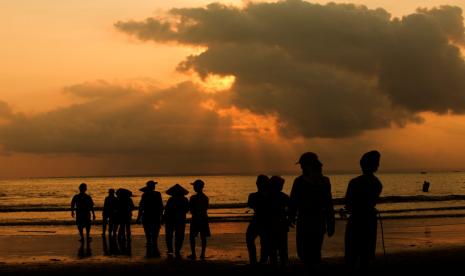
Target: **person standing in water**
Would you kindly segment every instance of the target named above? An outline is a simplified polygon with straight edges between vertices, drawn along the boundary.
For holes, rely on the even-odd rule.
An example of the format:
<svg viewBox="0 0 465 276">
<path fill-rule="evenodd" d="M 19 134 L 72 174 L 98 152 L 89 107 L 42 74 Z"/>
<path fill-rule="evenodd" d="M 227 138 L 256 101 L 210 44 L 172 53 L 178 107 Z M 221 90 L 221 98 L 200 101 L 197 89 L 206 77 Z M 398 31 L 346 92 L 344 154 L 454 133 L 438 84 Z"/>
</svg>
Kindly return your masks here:
<svg viewBox="0 0 465 276">
<path fill-rule="evenodd" d="M 322 174 L 322 164 L 315 153 L 309 152 L 302 154 L 298 162 L 302 170 L 302 175 L 296 178 L 293 184 L 290 196 L 289 209 L 289 221 L 292 226 L 296 221 L 296 237 L 297 253 L 300 259 L 310 268 L 319 265 L 321 261 L 321 251 L 325 233 L 330 237 L 334 234 L 335 228 L 335 221 L 331 190 L 330 179 Z"/>
<path fill-rule="evenodd" d="M 190 239 L 191 253 L 190 258 L 194 260 L 196 259 L 196 249 L 195 251 L 196 243 L 196 238 L 200 233 L 201 245 L 201 250 L 200 259 L 203 260 L 205 259 L 205 254 L 207 243 L 207 238 L 211 235 L 208 218 L 209 199 L 203 192 L 204 187 L 205 183 L 199 179 L 192 183 L 194 189 L 196 193 L 195 195 L 191 196 L 189 203 L 189 207 L 192 217 L 190 227 Z"/>
<path fill-rule="evenodd" d="M 116 233 L 114 233 L 115 223 L 116 203 L 117 199 L 115 195 L 115 190 L 113 189 L 109 189 L 108 194 L 109 195 L 105 198 L 104 203 L 102 214 L 102 236 L 105 237 L 106 233 L 107 225 L 110 238 Z"/>
<path fill-rule="evenodd" d="M 345 198 L 345 206 L 346 210 L 349 214 L 345 236 L 345 259 L 348 266 L 353 269 L 359 265 L 361 269 L 365 269 L 375 258 L 377 231 L 377 214 L 376 205 L 382 191 L 382 182 L 373 174 L 378 170 L 381 154 L 377 151 L 371 151 L 364 154 L 359 162 L 363 173 L 349 182 Z"/>
<path fill-rule="evenodd" d="M 139 190 L 143 192 L 139 205 L 139 209 L 138 216 L 136 222 L 138 223 L 142 222 L 146 238 L 147 254 L 149 256 L 159 257 L 160 255 L 158 244 L 158 240 L 161 223 L 161 217 L 163 213 L 163 203 L 162 198 L 160 192 L 155 191 L 155 185 L 158 183 L 151 180 L 146 183 L 146 187 Z"/>
<path fill-rule="evenodd" d="M 76 218 L 76 222 L 80 237 L 79 241 L 84 242 L 84 236 L 83 231 L 85 227 L 86 231 L 86 235 L 87 243 L 91 241 L 90 233 L 91 227 L 91 214 L 92 212 L 92 217 L 95 222 L 94 204 L 90 195 L 86 194 L 87 188 L 87 184 L 83 183 L 79 187 L 79 194 L 74 195 L 71 202 L 71 216 Z"/>
</svg>

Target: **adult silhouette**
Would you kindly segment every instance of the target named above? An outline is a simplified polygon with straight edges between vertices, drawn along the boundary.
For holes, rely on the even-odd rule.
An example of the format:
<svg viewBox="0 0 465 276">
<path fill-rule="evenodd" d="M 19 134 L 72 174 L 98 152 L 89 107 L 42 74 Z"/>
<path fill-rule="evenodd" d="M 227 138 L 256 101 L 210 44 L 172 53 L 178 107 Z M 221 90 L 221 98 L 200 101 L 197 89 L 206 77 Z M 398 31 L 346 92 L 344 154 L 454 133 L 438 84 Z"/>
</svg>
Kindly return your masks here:
<svg viewBox="0 0 465 276">
<path fill-rule="evenodd" d="M 296 178 L 293 184 L 290 197 L 289 208 L 289 218 L 290 224 L 296 223 L 296 232 L 297 252 L 300 259 L 308 266 L 320 265 L 321 260 L 321 250 L 325 233 L 330 237 L 334 234 L 335 224 L 334 211 L 331 192 L 331 185 L 329 179 L 322 174 L 322 164 L 315 153 L 309 152 L 302 154 L 298 162 L 302 170 L 302 175 Z"/>
<path fill-rule="evenodd" d="M 209 199 L 203 191 L 205 183 L 202 180 L 198 179 L 192 183 L 194 190 L 196 194 L 191 196 L 189 203 L 189 208 L 192 216 L 190 226 L 190 231 L 189 235 L 190 239 L 191 253 L 190 258 L 195 261 L 196 257 L 196 238 L 200 233 L 201 245 L 201 250 L 200 259 L 204 261 L 206 252 L 207 242 L 207 237 L 210 237 L 211 233 L 210 231 L 208 213 L 209 203 Z"/>
<path fill-rule="evenodd" d="M 131 200 L 132 195 L 132 191 L 125 189 L 121 188 L 116 191 L 117 198 L 116 211 L 117 220 L 119 228 L 118 231 L 118 237 L 121 243 L 131 240 L 131 229 L 132 211 L 135 207 L 132 198 Z"/>
<path fill-rule="evenodd" d="M 269 210 L 271 213 L 269 226 L 270 236 L 270 261 L 272 265 L 278 265 L 278 257 L 282 267 L 286 267 L 288 260 L 288 233 L 289 229 L 288 216 L 289 196 L 282 191 L 285 181 L 281 176 L 272 176 L 270 179 L 270 205 Z"/>
<path fill-rule="evenodd" d="M 268 206 L 267 202 L 269 194 L 269 178 L 265 175 L 259 175 L 256 180 L 257 192 L 250 193 L 248 199 L 247 206 L 254 211 L 252 219 L 249 224 L 246 233 L 246 241 L 249 257 L 250 265 L 257 265 L 257 255 L 255 241 L 259 236 L 261 249 L 260 258 L 260 262 L 263 263 L 267 262 L 269 249 L 267 248 L 267 244 L 265 240 L 264 233 L 266 230 L 266 218 L 268 210 L 267 211 Z"/>
<path fill-rule="evenodd" d="M 140 189 L 143 193 L 139 205 L 139 209 L 137 218 L 136 222 L 138 223 L 142 222 L 146 238 L 147 256 L 152 256 L 156 257 L 161 256 L 158 247 L 158 240 L 161 223 L 161 217 L 163 213 L 163 203 L 162 198 L 160 192 L 154 190 L 157 183 L 151 180 L 146 183 L 146 186 Z"/>
<path fill-rule="evenodd" d="M 73 196 L 71 203 L 71 215 L 76 218 L 76 224 L 79 232 L 80 238 L 79 242 L 84 242 L 84 238 L 83 229 L 86 228 L 86 237 L 88 242 L 92 241 L 90 235 L 91 223 L 91 212 L 92 214 L 94 222 L 95 220 L 94 204 L 91 195 L 86 194 L 87 188 L 87 184 L 83 183 L 79 185 L 79 193 Z"/>
<path fill-rule="evenodd" d="M 104 203 L 102 214 L 102 236 L 106 237 L 105 236 L 107 227 L 108 225 L 108 231 L 110 236 L 114 235 L 115 221 L 116 207 L 117 199 L 115 195 L 115 190 L 113 189 L 109 189 L 108 194 L 109 195 L 105 198 Z"/>
<path fill-rule="evenodd" d="M 381 154 L 377 151 L 371 151 L 364 154 L 359 162 L 363 173 L 349 182 L 345 198 L 345 207 L 349 215 L 345 236 L 345 260 L 350 267 L 355 268 L 358 264 L 363 269 L 373 260 L 375 256 L 377 233 L 377 214 L 376 205 L 382 190 L 382 184 L 374 174 L 378 170 Z"/>
<path fill-rule="evenodd" d="M 165 224 L 165 233 L 166 243 L 169 255 L 173 255 L 173 233 L 175 237 L 175 246 L 174 251 L 176 258 L 181 258 L 181 249 L 183 245 L 185 232 L 186 220 L 186 215 L 189 210 L 189 201 L 185 196 L 189 192 L 179 184 L 176 184 L 166 191 L 166 193 L 171 196 L 168 200 L 164 210 L 163 221 Z"/>
</svg>

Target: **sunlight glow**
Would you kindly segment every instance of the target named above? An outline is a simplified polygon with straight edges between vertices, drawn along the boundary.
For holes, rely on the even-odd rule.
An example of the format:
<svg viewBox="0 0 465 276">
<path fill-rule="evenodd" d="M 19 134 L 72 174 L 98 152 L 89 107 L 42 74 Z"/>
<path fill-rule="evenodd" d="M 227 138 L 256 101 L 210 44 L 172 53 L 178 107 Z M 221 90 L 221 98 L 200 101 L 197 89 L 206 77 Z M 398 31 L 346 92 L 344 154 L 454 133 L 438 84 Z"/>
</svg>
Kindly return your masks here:
<svg viewBox="0 0 465 276">
<path fill-rule="evenodd" d="M 228 90 L 234 85 L 236 78 L 236 77 L 232 75 L 228 75 L 224 76 L 213 74 L 209 74 L 206 78 L 202 79 L 199 78 L 196 82 L 200 84 L 204 91 L 210 93 L 214 93 Z"/>
</svg>

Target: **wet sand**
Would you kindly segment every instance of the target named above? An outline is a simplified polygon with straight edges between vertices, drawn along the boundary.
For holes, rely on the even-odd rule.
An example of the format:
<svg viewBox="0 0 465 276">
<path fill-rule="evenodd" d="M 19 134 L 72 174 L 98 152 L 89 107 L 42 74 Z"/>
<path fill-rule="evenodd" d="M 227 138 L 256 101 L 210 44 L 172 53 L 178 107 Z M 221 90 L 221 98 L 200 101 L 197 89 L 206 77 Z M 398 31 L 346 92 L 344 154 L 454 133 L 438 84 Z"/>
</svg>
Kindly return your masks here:
<svg viewBox="0 0 465 276">
<path fill-rule="evenodd" d="M 164 238 L 163 232 L 159 240 L 162 257 L 158 259 L 148 259 L 145 255 L 145 241 L 141 227 L 137 224 L 133 228 L 133 239 L 130 250 L 116 254 L 112 254 L 100 235 L 100 226 L 93 227 L 93 241 L 87 246 L 81 247 L 74 227 L 66 226 L 42 227 L 0 227 L 0 275 L 13 275 L 36 274 L 41 275 L 60 274 L 79 275 L 83 274 L 98 275 L 122 275 L 128 273 L 136 273 L 140 274 L 155 273 L 162 275 L 185 275 L 192 272 L 196 275 L 207 274 L 257 274 L 247 264 L 248 257 L 244 239 L 247 223 L 231 222 L 229 223 L 213 223 L 211 226 L 213 234 L 209 241 L 206 261 L 193 262 L 186 260 L 176 260 L 168 259 L 165 253 Z M 388 266 L 386 266 L 381 243 L 378 244 L 378 256 L 375 268 L 378 275 L 382 272 L 414 270 L 429 274 L 435 271 L 448 271 L 454 268 L 459 268 L 465 261 L 465 218 L 444 218 L 440 219 L 384 220 L 384 229 Z M 325 240 L 323 255 L 325 264 L 323 270 L 334 276 L 343 272 L 343 249 L 344 221 L 338 221 L 336 236 Z M 295 251 L 295 231 L 291 230 L 289 237 L 289 248 L 291 263 L 286 274 L 297 275 L 305 271 L 297 259 Z M 189 255 L 188 236 L 184 244 L 184 255 Z M 377 240 L 381 241 L 381 234 Z"/>
</svg>

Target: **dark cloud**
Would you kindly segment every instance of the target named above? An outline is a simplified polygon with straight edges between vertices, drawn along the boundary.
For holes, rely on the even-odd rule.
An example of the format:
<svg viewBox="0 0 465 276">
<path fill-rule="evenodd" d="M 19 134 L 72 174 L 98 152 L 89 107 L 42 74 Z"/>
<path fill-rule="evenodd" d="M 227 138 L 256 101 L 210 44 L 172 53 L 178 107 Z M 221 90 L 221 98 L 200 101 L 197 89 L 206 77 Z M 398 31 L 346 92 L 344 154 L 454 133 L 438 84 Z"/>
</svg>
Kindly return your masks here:
<svg viewBox="0 0 465 276">
<path fill-rule="evenodd" d="M 200 54 L 187 57 L 177 68 L 182 71 L 193 71 L 204 77 L 210 74 L 235 75 L 236 82 L 232 89 L 231 105 L 260 114 L 276 115 L 280 121 L 281 132 L 285 135 L 302 135 L 306 137 L 343 137 L 356 135 L 366 130 L 386 128 L 394 124 L 401 126 L 410 122 L 420 122 L 419 113 L 428 111 L 441 114 L 449 112 L 463 114 L 465 110 L 465 63 L 457 46 L 464 44 L 465 38 L 462 12 L 460 8 L 447 6 L 431 9 L 423 9 L 402 18 L 393 18 L 383 9 L 374 9 L 348 4 L 335 4 L 319 5 L 297 0 L 290 0 L 274 3 L 250 3 L 244 9 L 220 4 L 211 4 L 204 8 L 190 8 L 174 9 L 170 11 L 172 18 L 168 21 L 151 18 L 144 21 L 119 22 L 114 25 L 120 30 L 134 35 L 143 40 L 151 40 L 162 43 L 170 42 L 206 46 L 207 50 Z"/>
<path fill-rule="evenodd" d="M 226 114 L 220 114 L 205 104 L 222 95 L 204 93 L 195 85 L 189 82 L 182 83 L 169 89 L 145 89 L 137 89 L 130 85 L 124 86 L 100 81 L 70 86 L 65 89 L 66 93 L 80 98 L 79 103 L 47 112 L 29 116 L 12 112 L 8 108 L 9 122 L 0 126 L 0 144 L 6 153 L 24 153 L 40 155 L 72 156 L 76 154 L 80 156 L 95 157 L 100 160 L 107 160 L 118 171 L 131 173 L 164 172 L 168 173 L 183 172 L 231 172 L 240 167 L 243 171 L 252 170 L 257 164 L 252 156 L 257 153 L 269 167 L 279 168 L 283 161 L 276 152 L 272 139 L 262 138 L 262 142 L 251 151 L 249 141 L 250 135 L 258 135 L 252 130 L 245 129 L 239 130 L 233 128 L 233 118 Z M 1 113 L 4 105 L 0 105 Z"/>
</svg>

